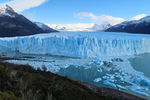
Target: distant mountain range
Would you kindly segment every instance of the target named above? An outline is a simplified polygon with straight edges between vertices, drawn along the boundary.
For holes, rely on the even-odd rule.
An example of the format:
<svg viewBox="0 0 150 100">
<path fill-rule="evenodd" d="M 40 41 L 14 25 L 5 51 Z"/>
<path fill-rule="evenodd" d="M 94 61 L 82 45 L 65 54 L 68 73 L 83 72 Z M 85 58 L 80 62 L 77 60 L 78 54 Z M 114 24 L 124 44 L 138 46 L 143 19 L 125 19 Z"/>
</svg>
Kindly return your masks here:
<svg viewBox="0 0 150 100">
<path fill-rule="evenodd" d="M 133 33 L 150 34 L 150 16 L 146 16 L 148 17 L 145 17 L 139 20 L 127 21 L 117 25 L 111 27 L 107 29 L 106 28 L 106 32 L 124 32 Z"/>
<path fill-rule="evenodd" d="M 0 8 L 0 37 L 7 37 L 22 36 L 32 35 L 41 33 L 45 33 L 56 32 L 58 31 L 52 29 L 48 27 L 45 26 L 47 25 L 39 25 L 39 24 L 37 25 L 31 21 L 24 17 L 24 16 L 17 13 L 10 7 L 7 5 L 5 6 Z"/>
<path fill-rule="evenodd" d="M 112 26 L 109 24 L 104 24 L 100 25 L 92 23 L 87 24 L 83 23 L 79 23 L 77 24 L 47 24 L 48 26 L 56 30 L 61 31 L 101 31 L 105 30 L 110 27 Z"/>
<path fill-rule="evenodd" d="M 42 29 L 47 32 L 59 32 L 51 28 L 47 25 L 43 23 L 39 22 L 34 22 L 36 25 Z"/>
<path fill-rule="evenodd" d="M 38 22 L 33 22 L 29 20 L 25 17 L 24 16 L 17 13 L 10 7 L 7 5 L 5 6 L 0 8 L 0 37 L 8 37 L 21 36 L 25 36 L 37 34 L 42 33 L 48 33 L 62 31 L 98 31 L 115 32 L 120 32 L 137 33 L 150 34 L 150 16 L 145 17 L 139 20 L 126 21 L 120 24 L 114 25 L 116 26 L 112 26 L 109 24 L 100 24 L 102 25 L 92 23 L 88 24 L 81 23 L 75 24 L 45 24 Z"/>
</svg>

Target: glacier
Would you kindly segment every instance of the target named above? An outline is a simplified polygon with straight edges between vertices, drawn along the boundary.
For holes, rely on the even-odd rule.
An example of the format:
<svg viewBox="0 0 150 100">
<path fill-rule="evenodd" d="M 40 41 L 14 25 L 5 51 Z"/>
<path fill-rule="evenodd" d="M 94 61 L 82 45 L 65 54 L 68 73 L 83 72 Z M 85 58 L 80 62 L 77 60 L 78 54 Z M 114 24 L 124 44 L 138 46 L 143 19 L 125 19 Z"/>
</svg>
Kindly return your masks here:
<svg viewBox="0 0 150 100">
<path fill-rule="evenodd" d="M 102 85 L 119 89 L 135 93 L 136 94 L 148 97 L 150 97 L 150 77 L 145 76 L 143 72 L 134 69 L 129 60 L 129 58 L 135 57 L 136 55 L 144 53 L 150 53 L 150 35 L 131 34 L 125 33 L 101 32 L 61 32 L 57 33 L 51 33 L 34 35 L 30 36 L 16 37 L 11 37 L 0 38 L 0 54 L 4 54 L 4 55 L 8 53 L 8 57 L 10 57 L 10 52 L 15 54 L 14 59 L 10 59 L 3 62 L 8 62 L 18 64 L 26 64 L 30 65 L 35 69 L 39 68 L 42 69 L 42 66 L 46 66 L 47 70 L 63 76 L 67 76 L 74 79 L 90 83 L 98 86 Z"/>
<path fill-rule="evenodd" d="M 9 53 L 11 51 L 10 50 L 14 52 L 19 52 L 25 54 L 43 54 L 50 55 L 65 56 L 69 57 L 86 58 L 98 58 L 102 56 L 123 56 L 134 55 L 144 53 L 149 53 L 150 51 L 150 36 L 148 35 L 139 35 L 123 33 L 100 32 L 60 32 L 58 33 L 40 34 L 36 35 L 20 37 L 2 38 L 0 38 L 0 49 L 4 49 L 5 50 L 0 50 L 0 54 L 1 53 L 5 51 L 6 52 L 8 48 Z"/>
</svg>

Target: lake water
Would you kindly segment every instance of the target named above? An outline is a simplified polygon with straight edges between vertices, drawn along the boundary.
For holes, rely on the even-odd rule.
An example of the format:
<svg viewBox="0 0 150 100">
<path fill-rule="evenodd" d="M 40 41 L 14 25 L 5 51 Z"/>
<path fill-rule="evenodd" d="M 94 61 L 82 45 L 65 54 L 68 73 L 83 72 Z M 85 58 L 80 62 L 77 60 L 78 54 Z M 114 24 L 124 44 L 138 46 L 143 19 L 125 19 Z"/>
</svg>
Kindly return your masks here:
<svg viewBox="0 0 150 100">
<path fill-rule="evenodd" d="M 129 61 L 130 61 L 132 66 L 133 66 L 135 70 L 143 72 L 145 76 L 150 77 L 150 53 L 146 53 L 144 54 L 138 55 L 133 58 L 129 59 Z"/>
</svg>

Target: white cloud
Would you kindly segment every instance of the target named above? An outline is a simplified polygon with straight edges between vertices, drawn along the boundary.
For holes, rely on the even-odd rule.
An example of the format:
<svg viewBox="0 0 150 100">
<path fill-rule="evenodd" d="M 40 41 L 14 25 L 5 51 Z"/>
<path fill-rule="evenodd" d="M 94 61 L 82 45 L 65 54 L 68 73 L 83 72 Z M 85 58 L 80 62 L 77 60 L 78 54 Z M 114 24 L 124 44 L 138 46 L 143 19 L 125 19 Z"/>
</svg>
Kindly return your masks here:
<svg viewBox="0 0 150 100">
<path fill-rule="evenodd" d="M 47 1 L 49 0 L 13 0 L 5 3 L 1 3 L 0 6 L 6 5 L 6 4 L 12 7 L 16 12 L 20 12 L 31 8 L 36 7 L 42 4 Z"/>
<path fill-rule="evenodd" d="M 120 23 L 124 21 L 125 21 L 125 19 L 117 17 L 115 17 L 107 15 L 102 15 L 98 16 L 93 14 L 94 13 L 82 12 L 80 13 L 78 13 L 74 15 L 76 17 L 81 19 L 88 18 L 97 23 L 107 23 L 108 25 L 108 23 L 112 25 L 115 25 Z"/>
<path fill-rule="evenodd" d="M 131 20 L 138 20 L 147 16 L 149 15 L 145 14 L 141 14 L 139 15 L 134 16 L 136 17 L 131 18 Z"/>
<path fill-rule="evenodd" d="M 81 12 L 73 15 L 78 18 L 83 19 L 87 18 L 90 19 L 95 23 L 101 23 L 99 24 L 104 23 L 114 25 L 118 24 L 124 21 L 129 21 L 123 18 L 110 16 L 108 15 L 100 15 L 98 16 L 92 13 L 85 12 Z M 138 20 L 149 15 L 145 14 L 140 14 L 138 15 L 137 15 L 131 18 L 130 20 Z"/>
</svg>

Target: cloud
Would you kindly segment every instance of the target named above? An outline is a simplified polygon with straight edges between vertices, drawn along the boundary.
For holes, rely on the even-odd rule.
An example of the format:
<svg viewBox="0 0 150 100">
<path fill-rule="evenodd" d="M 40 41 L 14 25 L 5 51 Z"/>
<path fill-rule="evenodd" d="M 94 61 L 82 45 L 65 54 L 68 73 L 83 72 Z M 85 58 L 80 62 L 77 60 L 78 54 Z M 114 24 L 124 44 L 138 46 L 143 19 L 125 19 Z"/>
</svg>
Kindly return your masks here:
<svg viewBox="0 0 150 100">
<path fill-rule="evenodd" d="M 0 5 L 1 6 L 7 5 L 6 4 L 10 6 L 17 12 L 21 12 L 28 9 L 39 6 L 45 2 L 49 0 L 13 0 L 8 2 L 2 3 Z"/>
<path fill-rule="evenodd" d="M 149 15 L 145 14 L 141 14 L 139 15 L 134 16 L 136 17 L 131 18 L 131 20 L 138 20 L 147 16 Z"/>
<path fill-rule="evenodd" d="M 98 16 L 92 13 L 84 12 L 79 12 L 81 13 L 77 13 L 73 15 L 78 18 L 83 19 L 87 18 L 91 20 L 95 23 L 103 24 L 104 23 L 114 25 L 118 24 L 124 21 L 128 21 L 128 20 L 123 18 L 110 16 L 108 15 L 100 15 Z M 131 18 L 129 19 L 131 20 L 138 20 L 149 15 L 145 14 L 140 14 L 135 16 Z"/>
<path fill-rule="evenodd" d="M 88 18 L 97 23 L 105 23 L 109 24 L 114 25 L 118 24 L 124 21 L 125 21 L 125 19 L 117 17 L 115 17 L 107 15 L 98 15 L 100 16 L 95 15 L 92 13 L 85 12 L 81 12 L 81 13 L 74 14 L 74 16 L 81 19 Z"/>
</svg>

